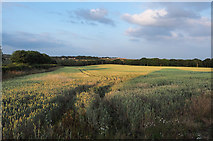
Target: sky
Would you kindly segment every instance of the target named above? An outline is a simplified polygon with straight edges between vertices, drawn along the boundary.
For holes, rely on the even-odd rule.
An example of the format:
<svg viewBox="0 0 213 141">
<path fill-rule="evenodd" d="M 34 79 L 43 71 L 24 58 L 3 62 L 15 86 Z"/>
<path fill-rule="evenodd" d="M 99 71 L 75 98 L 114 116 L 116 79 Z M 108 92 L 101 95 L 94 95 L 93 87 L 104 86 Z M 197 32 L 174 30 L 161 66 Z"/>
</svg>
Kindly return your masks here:
<svg viewBox="0 0 213 141">
<path fill-rule="evenodd" d="M 153 2 L 151 3 L 145 2 L 60 2 L 5 2 L 2 5 L 2 43 L 3 53 L 10 54 L 17 50 L 33 50 L 53 56 L 74 56 L 78 55 L 95 56 L 106 56 L 126 58 L 136 59 L 144 57 L 148 58 L 187 59 L 192 59 L 194 58 L 203 59 L 211 57 L 211 3 L 207 2 L 177 2 Z"/>
</svg>

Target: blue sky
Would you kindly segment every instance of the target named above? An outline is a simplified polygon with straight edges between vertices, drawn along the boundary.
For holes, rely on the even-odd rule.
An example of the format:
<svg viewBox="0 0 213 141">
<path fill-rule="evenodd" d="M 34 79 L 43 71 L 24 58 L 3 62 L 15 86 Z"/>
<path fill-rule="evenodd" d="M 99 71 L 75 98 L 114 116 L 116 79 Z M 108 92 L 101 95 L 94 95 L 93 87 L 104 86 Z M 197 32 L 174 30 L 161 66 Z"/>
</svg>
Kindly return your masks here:
<svg viewBox="0 0 213 141">
<path fill-rule="evenodd" d="M 211 57 L 211 3 L 166 3 L 162 2 L 158 3 L 134 2 L 86 2 L 34 2 L 26 3 L 28 2 L 8 3 L 4 2 L 2 6 L 2 33 L 3 53 L 11 53 L 16 50 L 35 50 L 52 56 L 59 55 L 79 55 L 102 56 L 114 56 L 126 58 L 140 58 L 144 57 L 151 58 L 155 57 L 162 58 L 178 58 L 187 59 L 196 58 L 203 59 Z"/>
</svg>

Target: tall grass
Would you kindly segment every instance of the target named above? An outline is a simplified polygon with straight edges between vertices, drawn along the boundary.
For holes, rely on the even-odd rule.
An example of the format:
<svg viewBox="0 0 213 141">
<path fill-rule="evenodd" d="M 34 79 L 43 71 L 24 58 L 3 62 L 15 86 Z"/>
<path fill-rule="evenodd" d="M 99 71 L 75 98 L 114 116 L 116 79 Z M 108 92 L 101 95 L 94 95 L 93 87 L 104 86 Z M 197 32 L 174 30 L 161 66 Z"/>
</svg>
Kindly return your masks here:
<svg viewBox="0 0 213 141">
<path fill-rule="evenodd" d="M 148 138 L 196 138 L 200 132 L 203 132 L 203 127 L 209 128 L 210 124 L 210 112 L 211 78 L 210 73 L 192 72 L 178 70 L 166 69 L 162 69 L 164 70 L 154 72 L 145 76 L 141 76 L 133 79 L 124 84 L 120 91 L 113 94 L 109 95 L 108 101 L 112 103 L 116 108 L 119 107 L 120 111 L 117 115 L 125 122 L 119 124 L 121 125 L 125 125 L 124 123 L 129 122 L 128 127 L 122 127 L 130 130 L 125 131 L 121 133 L 127 135 L 129 131 L 133 137 Z M 187 120 L 193 123 L 196 127 L 192 126 L 184 122 Z M 205 134 L 202 138 L 208 138 Z M 190 129 L 191 131 L 187 130 Z"/>
<path fill-rule="evenodd" d="M 178 70 L 179 68 L 162 69 L 162 67 L 126 66 L 122 65 L 96 65 L 98 66 L 75 67 L 67 67 L 56 70 L 52 72 L 30 75 L 3 81 L 3 96 L 2 100 L 3 110 L 2 120 L 3 130 L 3 139 L 66 139 L 113 138 L 144 138 L 148 139 L 153 138 L 161 139 L 170 138 L 209 138 L 208 130 L 203 129 L 210 127 L 210 91 L 211 73 L 202 70 L 196 71 L 190 71 Z"/>
</svg>

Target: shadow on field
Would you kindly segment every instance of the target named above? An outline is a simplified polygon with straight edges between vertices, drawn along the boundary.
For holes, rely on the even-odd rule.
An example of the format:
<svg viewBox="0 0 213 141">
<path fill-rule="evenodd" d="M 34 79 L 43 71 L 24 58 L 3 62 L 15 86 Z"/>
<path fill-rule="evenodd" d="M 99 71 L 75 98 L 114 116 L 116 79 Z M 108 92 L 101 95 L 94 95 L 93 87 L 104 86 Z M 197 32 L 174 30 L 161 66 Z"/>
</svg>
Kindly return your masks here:
<svg viewBox="0 0 213 141">
<path fill-rule="evenodd" d="M 74 104 L 76 100 L 76 98 L 75 98 L 77 93 L 86 92 L 90 88 L 94 86 L 95 85 L 81 85 L 71 90 L 63 92 L 63 95 L 60 95 L 51 100 L 50 103 L 57 103 L 59 108 L 56 109 L 50 113 L 50 118 L 53 122 L 53 124 L 60 119 L 64 112 L 65 113 L 67 110 L 74 109 Z"/>
<path fill-rule="evenodd" d="M 43 111 L 48 111 L 46 112 L 39 113 L 31 120 L 26 121 L 25 124 L 18 127 L 16 127 L 16 129 L 11 132 L 4 134 L 3 138 L 9 138 L 13 136 L 13 138 L 22 139 L 28 139 L 35 138 L 33 139 L 39 138 L 37 139 L 46 138 L 51 138 L 55 137 L 57 138 L 59 137 L 54 135 L 56 135 L 56 131 L 57 129 L 53 127 L 56 124 L 61 120 L 65 112 L 72 110 L 75 111 L 75 107 L 74 104 L 76 100 L 76 95 L 77 93 L 86 92 L 90 88 L 94 86 L 95 85 L 81 85 L 71 90 L 64 91 L 63 94 L 56 97 L 50 100 L 49 103 L 54 103 L 58 105 L 58 106 L 50 110 L 51 109 L 43 109 Z M 35 130 L 28 130 L 30 129 L 37 129 Z M 79 120 L 78 118 L 74 120 Z"/>
<path fill-rule="evenodd" d="M 47 109 L 42 109 L 48 113 L 41 112 L 33 119 L 28 121 L 24 124 L 5 134 L 4 133 L 5 138 L 15 137 L 19 139 L 29 138 L 42 139 L 208 139 L 210 136 L 210 132 L 209 128 L 211 125 L 210 115 L 211 109 L 211 76 L 209 73 L 205 73 L 177 70 L 179 69 L 161 69 L 163 70 L 153 72 L 147 75 L 140 76 L 125 82 L 121 87 L 117 88 L 112 87 L 115 83 L 114 78 L 111 82 L 107 79 L 103 82 L 98 81 L 92 85 L 81 85 L 75 88 L 61 92 L 62 94 L 50 100 L 49 103 L 53 104 L 53 103 L 58 105 L 51 110 Z M 89 74 L 83 68 L 82 73 Z M 25 97 L 26 101 L 30 97 Z"/>
<path fill-rule="evenodd" d="M 111 91 L 111 86 L 109 85 L 98 87 L 94 86 L 89 93 L 83 93 L 82 101 L 90 98 L 87 96 L 95 95 L 95 99 L 93 99 L 89 106 L 83 106 L 83 112 L 79 115 L 77 111 L 72 110 L 62 117 L 62 124 L 65 129 L 61 129 L 59 125 L 57 132 L 63 133 L 67 130 L 69 130 L 71 136 L 63 135 L 68 139 L 74 138 L 81 139 L 79 138 L 106 139 L 194 139 L 198 138 L 207 139 L 210 135 L 209 130 L 204 130 L 204 127 L 209 127 L 210 125 L 209 109 L 210 105 L 209 99 L 210 93 L 210 78 L 208 73 L 199 73 L 174 69 L 162 69 L 164 70 L 154 72 L 144 76 L 140 76 L 127 82 L 120 88 L 119 92 L 105 96 L 105 94 Z M 67 101 L 62 100 L 62 103 Z M 196 103 L 200 103 L 199 105 L 194 104 Z M 207 103 L 205 105 L 201 103 Z"/>
<path fill-rule="evenodd" d="M 138 77 L 126 82 L 122 88 L 120 88 L 120 92 L 111 95 L 108 101 L 110 103 L 107 109 L 114 109 L 113 112 L 117 112 L 116 116 L 118 117 L 119 121 L 125 121 L 116 124 L 112 129 L 125 129 L 123 130 L 118 130 L 114 132 L 113 137 L 126 138 L 167 139 L 169 138 L 174 139 L 194 139 L 198 138 L 203 139 L 208 139 L 211 135 L 209 131 L 203 131 L 204 127 L 209 128 L 211 123 L 210 120 L 210 106 L 211 76 L 209 73 L 205 73 L 186 71 L 175 69 L 162 69 L 162 70 L 153 72 L 147 75 Z"/>
<path fill-rule="evenodd" d="M 107 86 L 98 87 L 94 87 L 94 92 L 100 96 L 102 99 L 105 95 L 105 94 L 111 91 L 111 85 L 105 85 Z"/>
</svg>

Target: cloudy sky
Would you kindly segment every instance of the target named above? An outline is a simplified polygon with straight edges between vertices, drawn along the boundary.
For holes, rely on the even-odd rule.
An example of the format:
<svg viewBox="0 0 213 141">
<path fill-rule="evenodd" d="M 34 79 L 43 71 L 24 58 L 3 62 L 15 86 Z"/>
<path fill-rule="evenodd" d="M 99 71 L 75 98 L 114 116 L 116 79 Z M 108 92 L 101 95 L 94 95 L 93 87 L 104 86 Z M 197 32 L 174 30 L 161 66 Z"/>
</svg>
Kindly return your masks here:
<svg viewBox="0 0 213 141">
<path fill-rule="evenodd" d="M 173 58 L 190 59 L 195 58 L 204 59 L 211 56 L 211 3 L 176 3 L 172 2 L 168 3 L 163 2 L 159 3 L 131 2 L 87 2 L 45 2 L 20 3 L 3 3 L 2 8 L 2 33 L 3 53 L 9 54 L 16 50 L 24 49 L 25 50 L 35 50 L 52 56 L 59 55 L 79 55 L 102 56 L 114 56 L 128 58 L 140 58 L 144 57 L 151 58 L 155 57 L 162 58 Z"/>
</svg>

